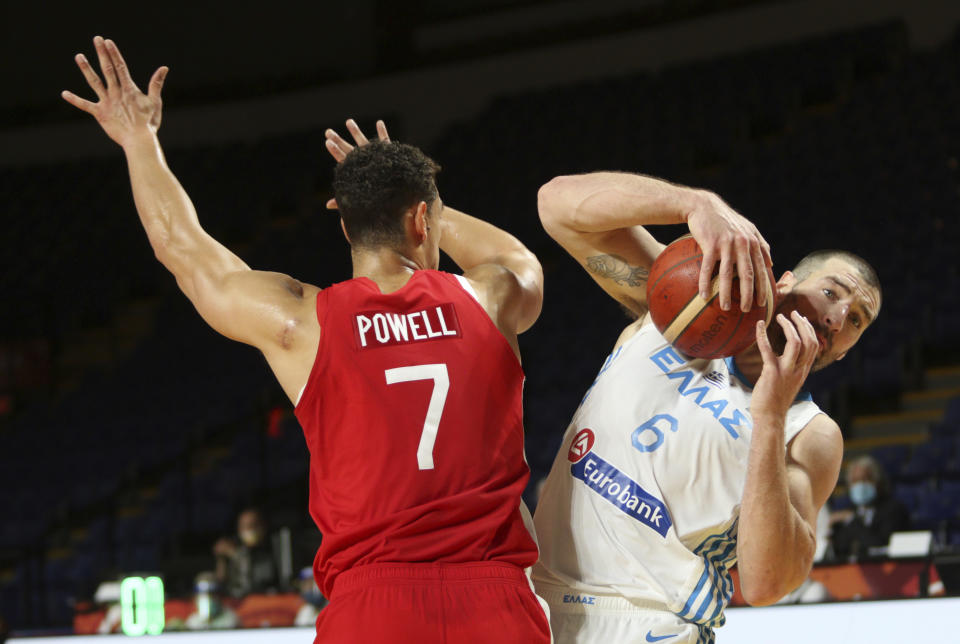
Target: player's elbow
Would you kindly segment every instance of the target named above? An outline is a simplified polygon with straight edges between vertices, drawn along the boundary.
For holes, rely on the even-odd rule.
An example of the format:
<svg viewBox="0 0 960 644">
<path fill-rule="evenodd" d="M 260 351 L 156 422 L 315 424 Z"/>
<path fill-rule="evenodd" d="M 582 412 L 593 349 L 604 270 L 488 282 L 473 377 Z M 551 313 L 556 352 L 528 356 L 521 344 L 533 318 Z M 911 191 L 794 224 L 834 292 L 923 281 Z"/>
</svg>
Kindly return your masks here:
<svg viewBox="0 0 960 644">
<path fill-rule="evenodd" d="M 752 606 L 768 606 L 777 602 L 788 592 L 779 588 L 779 584 L 773 583 L 750 582 L 752 583 L 741 583 L 741 593 L 745 601 Z"/>
<path fill-rule="evenodd" d="M 573 210 L 570 206 L 568 195 L 571 189 L 576 184 L 577 176 L 557 176 L 542 186 L 538 192 L 538 210 L 541 222 L 548 234 L 555 237 L 558 232 L 571 227 Z"/>
<path fill-rule="evenodd" d="M 746 574 L 747 570 L 741 570 L 740 579 L 740 590 L 745 601 L 752 606 L 765 606 L 772 605 L 797 588 L 809 574 L 809 567 L 802 573 L 800 567 L 793 571 L 778 569 L 772 567 L 762 573 Z"/>
</svg>

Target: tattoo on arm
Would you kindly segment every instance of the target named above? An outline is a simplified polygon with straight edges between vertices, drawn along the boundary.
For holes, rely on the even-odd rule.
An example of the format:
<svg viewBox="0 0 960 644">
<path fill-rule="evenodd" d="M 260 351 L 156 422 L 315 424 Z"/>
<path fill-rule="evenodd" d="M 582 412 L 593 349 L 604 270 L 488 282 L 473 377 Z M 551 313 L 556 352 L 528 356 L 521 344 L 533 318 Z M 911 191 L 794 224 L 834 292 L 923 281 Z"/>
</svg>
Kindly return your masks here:
<svg viewBox="0 0 960 644">
<path fill-rule="evenodd" d="M 629 265 L 624 258 L 618 255 L 607 254 L 588 257 L 586 261 L 587 269 L 594 274 L 613 280 L 617 283 L 633 287 L 642 286 L 646 283 L 649 275 L 649 268 Z"/>
</svg>

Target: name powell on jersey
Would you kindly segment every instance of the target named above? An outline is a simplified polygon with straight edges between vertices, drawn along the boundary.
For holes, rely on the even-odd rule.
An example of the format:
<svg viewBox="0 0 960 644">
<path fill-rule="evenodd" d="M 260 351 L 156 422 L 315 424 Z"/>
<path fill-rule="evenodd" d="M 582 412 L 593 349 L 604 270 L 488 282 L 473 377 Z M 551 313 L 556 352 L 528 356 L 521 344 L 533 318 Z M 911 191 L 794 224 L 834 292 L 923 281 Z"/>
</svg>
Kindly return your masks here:
<svg viewBox="0 0 960 644">
<path fill-rule="evenodd" d="M 432 306 L 410 312 L 366 311 L 355 315 L 354 328 L 357 345 L 360 349 L 413 343 L 462 336 L 454 303 L 445 303 L 438 306 Z"/>
<path fill-rule="evenodd" d="M 591 429 L 583 429 L 574 437 L 567 458 L 572 462 L 571 474 L 620 510 L 665 537 L 672 522 L 662 501 L 654 497 L 621 471 L 592 452 L 595 437 Z"/>
</svg>

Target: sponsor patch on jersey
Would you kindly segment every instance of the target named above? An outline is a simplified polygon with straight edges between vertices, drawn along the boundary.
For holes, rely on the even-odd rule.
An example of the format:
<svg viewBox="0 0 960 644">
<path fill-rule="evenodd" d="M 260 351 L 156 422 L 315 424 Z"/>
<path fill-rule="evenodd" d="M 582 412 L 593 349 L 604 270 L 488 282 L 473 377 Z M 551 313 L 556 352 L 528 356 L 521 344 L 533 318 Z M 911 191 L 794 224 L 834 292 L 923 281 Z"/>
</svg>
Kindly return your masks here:
<svg viewBox="0 0 960 644">
<path fill-rule="evenodd" d="M 572 463 L 576 463 L 589 453 L 592 448 L 595 441 L 595 435 L 591 429 L 585 428 L 576 434 L 571 444 L 568 454 L 568 460 Z"/>
<path fill-rule="evenodd" d="M 672 522 L 662 501 L 654 497 L 617 468 L 590 451 L 571 465 L 571 474 L 623 512 L 665 537 Z"/>
<path fill-rule="evenodd" d="M 445 303 L 417 310 L 401 312 L 389 311 L 364 311 L 354 315 L 354 323 L 355 339 L 360 349 L 407 344 L 462 336 L 454 303 Z"/>
</svg>

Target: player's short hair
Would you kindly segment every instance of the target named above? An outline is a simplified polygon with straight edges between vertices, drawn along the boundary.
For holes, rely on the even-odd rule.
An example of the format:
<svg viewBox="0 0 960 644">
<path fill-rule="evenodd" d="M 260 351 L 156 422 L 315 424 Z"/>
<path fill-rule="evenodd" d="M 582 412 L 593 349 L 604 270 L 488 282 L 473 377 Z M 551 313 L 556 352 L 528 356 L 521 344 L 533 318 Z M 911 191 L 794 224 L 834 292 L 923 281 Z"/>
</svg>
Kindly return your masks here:
<svg viewBox="0 0 960 644">
<path fill-rule="evenodd" d="M 422 201 L 431 204 L 438 196 L 435 182 L 440 166 L 415 146 L 395 142 L 375 141 L 353 149 L 335 169 L 333 187 L 339 211 L 352 245 L 363 246 L 398 246 L 404 239 L 402 216 L 406 210 Z"/>
<path fill-rule="evenodd" d="M 812 252 L 799 261 L 792 271 L 798 281 L 802 281 L 821 266 L 828 260 L 835 257 L 845 260 L 857 269 L 867 284 L 876 289 L 882 300 L 882 289 L 878 274 L 872 265 L 860 256 L 848 251 L 836 249 L 825 249 Z"/>
</svg>

